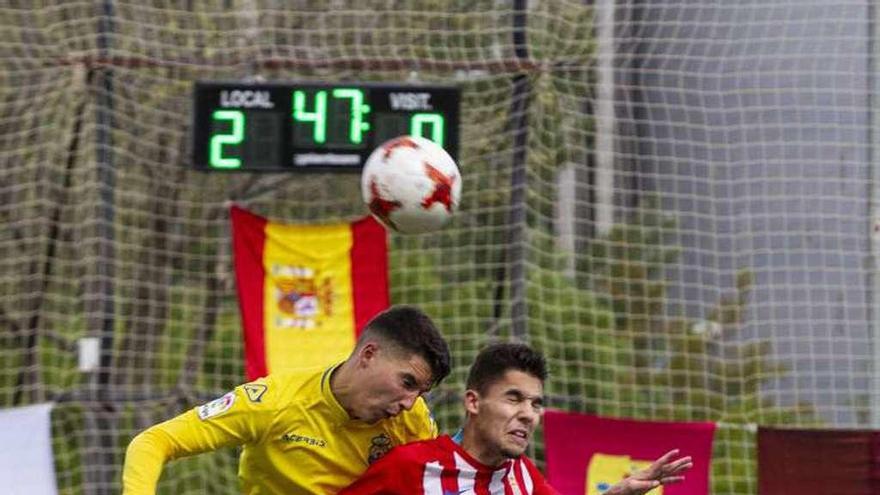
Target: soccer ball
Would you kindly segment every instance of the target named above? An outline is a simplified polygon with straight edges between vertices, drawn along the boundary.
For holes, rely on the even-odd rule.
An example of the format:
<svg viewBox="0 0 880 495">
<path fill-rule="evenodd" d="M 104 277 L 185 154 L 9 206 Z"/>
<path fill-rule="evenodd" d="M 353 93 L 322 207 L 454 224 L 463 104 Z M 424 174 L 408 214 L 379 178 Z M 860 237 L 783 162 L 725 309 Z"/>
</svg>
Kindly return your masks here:
<svg viewBox="0 0 880 495">
<path fill-rule="evenodd" d="M 402 233 L 422 233 L 434 231 L 446 224 L 458 208 L 462 183 L 459 170 L 454 160 L 441 146 L 427 139 L 413 136 L 401 136 L 381 144 L 368 158 L 362 171 L 361 182 L 363 199 L 373 216 L 390 229 Z"/>
</svg>

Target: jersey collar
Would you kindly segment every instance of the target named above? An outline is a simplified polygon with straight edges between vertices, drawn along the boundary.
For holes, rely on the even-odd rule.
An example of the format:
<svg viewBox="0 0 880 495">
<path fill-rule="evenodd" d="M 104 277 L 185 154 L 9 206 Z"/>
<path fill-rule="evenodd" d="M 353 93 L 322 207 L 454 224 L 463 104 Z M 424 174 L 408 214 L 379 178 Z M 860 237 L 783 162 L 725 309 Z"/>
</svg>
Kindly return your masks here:
<svg viewBox="0 0 880 495">
<path fill-rule="evenodd" d="M 505 460 L 501 465 L 495 466 L 489 466 L 481 462 L 467 452 L 455 439 L 455 438 L 448 435 L 441 435 L 438 439 L 439 442 L 446 445 L 447 448 L 461 455 L 463 459 L 476 468 L 485 471 L 504 471 L 505 475 L 510 469 L 513 464 L 511 459 Z M 459 436 L 457 432 L 455 436 Z"/>
<path fill-rule="evenodd" d="M 454 434 L 450 436 L 451 440 L 457 444 L 460 446 L 463 440 L 463 428 L 459 428 Z"/>
<path fill-rule="evenodd" d="M 334 424 L 341 424 L 351 419 L 348 414 L 338 401 L 331 389 L 330 383 L 330 379 L 334 371 L 344 363 L 340 362 L 328 367 L 321 376 L 320 385 L 321 393 L 324 400 L 330 410 L 330 415 Z"/>
</svg>

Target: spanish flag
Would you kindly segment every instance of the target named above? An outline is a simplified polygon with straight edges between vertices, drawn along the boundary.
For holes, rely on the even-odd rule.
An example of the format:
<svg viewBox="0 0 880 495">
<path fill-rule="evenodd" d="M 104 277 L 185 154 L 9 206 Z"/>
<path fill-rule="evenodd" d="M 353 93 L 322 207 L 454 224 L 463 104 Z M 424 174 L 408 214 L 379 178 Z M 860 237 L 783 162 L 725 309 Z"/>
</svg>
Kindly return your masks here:
<svg viewBox="0 0 880 495">
<path fill-rule="evenodd" d="M 389 305 L 386 230 L 370 216 L 349 224 L 315 225 L 294 225 L 274 223 L 234 205 L 231 209 L 235 271 L 243 330 L 247 379 L 252 380 L 273 372 L 316 367 L 343 360 L 352 350 L 356 337 L 370 319 Z"/>
</svg>

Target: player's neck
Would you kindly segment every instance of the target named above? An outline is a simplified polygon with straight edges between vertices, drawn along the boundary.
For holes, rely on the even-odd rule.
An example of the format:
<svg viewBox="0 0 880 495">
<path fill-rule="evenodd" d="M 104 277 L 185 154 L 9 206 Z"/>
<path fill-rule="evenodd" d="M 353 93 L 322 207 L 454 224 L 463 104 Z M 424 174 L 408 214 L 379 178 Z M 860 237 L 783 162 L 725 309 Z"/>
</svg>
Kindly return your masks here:
<svg viewBox="0 0 880 495">
<path fill-rule="evenodd" d="M 480 440 L 477 436 L 476 432 L 466 424 L 463 429 L 460 445 L 469 455 L 484 465 L 491 467 L 498 467 L 508 460 L 505 456 L 488 448 L 486 443 Z"/>
<path fill-rule="evenodd" d="M 346 361 L 332 371 L 330 378 L 330 389 L 340 406 L 348 413 L 349 417 L 354 418 L 353 411 L 351 404 L 354 400 L 355 390 L 352 383 L 353 371 L 349 362 Z"/>
</svg>

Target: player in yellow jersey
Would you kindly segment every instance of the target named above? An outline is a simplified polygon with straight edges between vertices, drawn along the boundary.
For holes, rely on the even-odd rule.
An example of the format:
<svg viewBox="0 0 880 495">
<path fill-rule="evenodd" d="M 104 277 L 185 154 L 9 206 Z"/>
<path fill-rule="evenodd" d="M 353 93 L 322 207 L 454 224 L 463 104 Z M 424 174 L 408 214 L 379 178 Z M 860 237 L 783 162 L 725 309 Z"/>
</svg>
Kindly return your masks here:
<svg viewBox="0 0 880 495">
<path fill-rule="evenodd" d="M 395 306 L 378 315 L 367 324 L 350 356 L 343 362 L 325 369 L 287 374 L 274 374 L 240 386 L 222 397 L 148 429 L 136 436 L 128 447 L 123 474 L 124 495 L 154 494 L 164 463 L 169 460 L 230 446 L 244 445 L 238 468 L 244 494 L 333 494 L 354 481 L 370 464 L 396 445 L 437 436 L 437 428 L 421 396 L 449 374 L 450 362 L 448 346 L 429 317 L 412 306 Z"/>
</svg>

